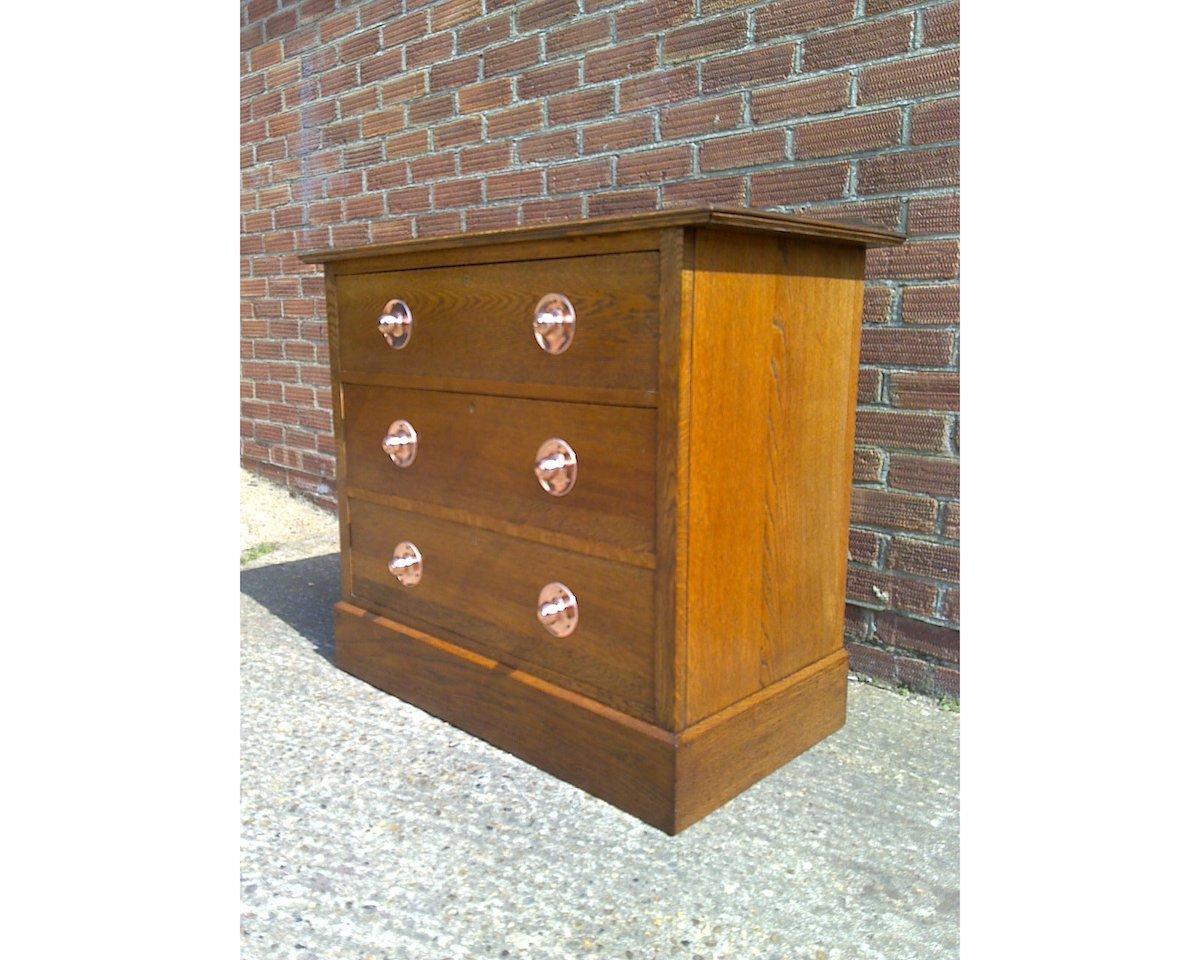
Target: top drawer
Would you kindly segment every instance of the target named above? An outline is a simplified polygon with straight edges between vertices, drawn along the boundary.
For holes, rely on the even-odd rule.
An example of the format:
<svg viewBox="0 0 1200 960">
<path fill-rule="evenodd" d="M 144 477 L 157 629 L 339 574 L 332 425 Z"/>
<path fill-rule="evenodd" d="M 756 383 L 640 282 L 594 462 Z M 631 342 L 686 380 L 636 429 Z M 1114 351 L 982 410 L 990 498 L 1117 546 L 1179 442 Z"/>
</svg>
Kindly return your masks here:
<svg viewBox="0 0 1200 960">
<path fill-rule="evenodd" d="M 658 254 L 652 251 L 528 261 L 427 268 L 337 277 L 340 371 L 350 380 L 353 373 L 397 375 L 406 385 L 465 389 L 482 381 L 511 385 L 517 393 L 521 384 L 653 393 L 657 382 Z M 542 349 L 534 337 L 533 323 L 538 302 L 548 293 L 564 295 L 575 309 L 574 336 L 568 348 L 555 356 Z M 399 349 L 390 346 L 379 330 L 379 319 L 390 300 L 404 301 L 413 319 L 406 343 Z"/>
</svg>

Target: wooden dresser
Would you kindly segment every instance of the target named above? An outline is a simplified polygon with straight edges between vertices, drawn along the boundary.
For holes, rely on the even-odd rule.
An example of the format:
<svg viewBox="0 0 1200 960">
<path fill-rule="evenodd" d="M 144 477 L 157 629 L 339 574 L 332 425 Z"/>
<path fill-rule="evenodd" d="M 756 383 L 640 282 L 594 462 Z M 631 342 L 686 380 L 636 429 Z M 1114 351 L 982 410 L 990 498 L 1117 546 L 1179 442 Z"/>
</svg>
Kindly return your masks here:
<svg viewBox="0 0 1200 960">
<path fill-rule="evenodd" d="M 886 230 L 741 209 L 701 208 L 311 254 L 303 260 L 325 265 L 341 527 L 342 597 L 335 607 L 335 658 L 339 667 L 671 833 L 677 833 L 844 724 L 847 669 L 842 629 L 865 247 L 901 241 Z"/>
</svg>

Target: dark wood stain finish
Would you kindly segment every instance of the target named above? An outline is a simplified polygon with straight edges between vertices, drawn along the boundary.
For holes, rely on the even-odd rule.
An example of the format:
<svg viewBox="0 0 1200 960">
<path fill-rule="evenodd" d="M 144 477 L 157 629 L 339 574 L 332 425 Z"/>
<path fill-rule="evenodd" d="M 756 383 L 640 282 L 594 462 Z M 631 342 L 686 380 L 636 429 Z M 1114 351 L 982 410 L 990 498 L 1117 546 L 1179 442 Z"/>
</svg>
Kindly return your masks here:
<svg viewBox="0 0 1200 960">
<path fill-rule="evenodd" d="M 341 667 L 671 833 L 679 832 L 844 723 L 846 662 L 841 639 L 864 247 L 903 240 L 887 230 L 756 211 L 697 208 L 315 254 L 302 259 L 326 265 L 343 558 L 343 599 L 335 608 L 336 661 Z M 547 291 L 568 295 L 579 314 L 575 342 L 559 357 L 541 352 L 532 336 L 533 308 Z M 568 440 L 580 458 L 577 486 L 562 499 L 542 492 L 531 469 L 538 444 L 553 435 Z M 566 583 L 579 599 L 579 629 L 560 639 L 543 630 L 535 614 L 538 591 L 551 580 Z M 391 298 L 405 299 L 415 315 L 412 339 L 403 350 L 390 350 L 375 328 L 380 309 Z M 397 469 L 379 446 L 394 419 L 408 419 L 419 433 L 417 460 Z M 402 539 L 419 545 L 425 569 L 418 585 L 403 588 L 387 571 L 392 549 Z"/>
</svg>

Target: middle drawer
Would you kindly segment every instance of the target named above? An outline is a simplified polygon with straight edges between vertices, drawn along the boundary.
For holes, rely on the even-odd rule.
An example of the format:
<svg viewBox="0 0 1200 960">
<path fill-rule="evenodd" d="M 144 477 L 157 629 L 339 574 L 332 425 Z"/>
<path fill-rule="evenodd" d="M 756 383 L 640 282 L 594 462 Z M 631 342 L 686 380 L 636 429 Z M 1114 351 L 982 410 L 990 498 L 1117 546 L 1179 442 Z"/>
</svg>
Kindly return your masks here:
<svg viewBox="0 0 1200 960">
<path fill-rule="evenodd" d="M 600 545 L 599 554 L 649 567 L 654 562 L 656 414 L 653 409 L 607 406 L 349 384 L 343 384 L 346 481 L 351 496 L 364 492 L 400 498 L 407 509 L 440 508 L 444 518 L 471 521 L 557 546 L 587 551 L 588 545 Z M 545 491 L 535 472 L 535 461 L 547 440 L 562 439 L 575 458 L 573 487 L 560 497 Z M 392 423 L 405 420 L 415 435 L 415 454 L 408 466 L 398 466 L 382 445 Z"/>
</svg>

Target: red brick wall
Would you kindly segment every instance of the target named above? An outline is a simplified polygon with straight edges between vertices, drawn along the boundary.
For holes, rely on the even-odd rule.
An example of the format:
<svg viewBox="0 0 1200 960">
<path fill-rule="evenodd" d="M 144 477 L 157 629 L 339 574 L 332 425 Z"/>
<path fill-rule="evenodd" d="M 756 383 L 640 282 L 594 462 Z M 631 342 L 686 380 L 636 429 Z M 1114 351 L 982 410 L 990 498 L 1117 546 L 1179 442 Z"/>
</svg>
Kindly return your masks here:
<svg viewBox="0 0 1200 960">
<path fill-rule="evenodd" d="M 846 633 L 853 669 L 924 692 L 958 696 L 958 3 L 941 0 L 523 0 L 252 1 L 241 5 L 242 137 L 242 452 L 244 465 L 330 504 L 333 469 L 322 280 L 296 259 L 301 251 L 705 202 L 746 205 L 860 219 L 907 230 L 908 244 L 869 255 Z"/>
</svg>

